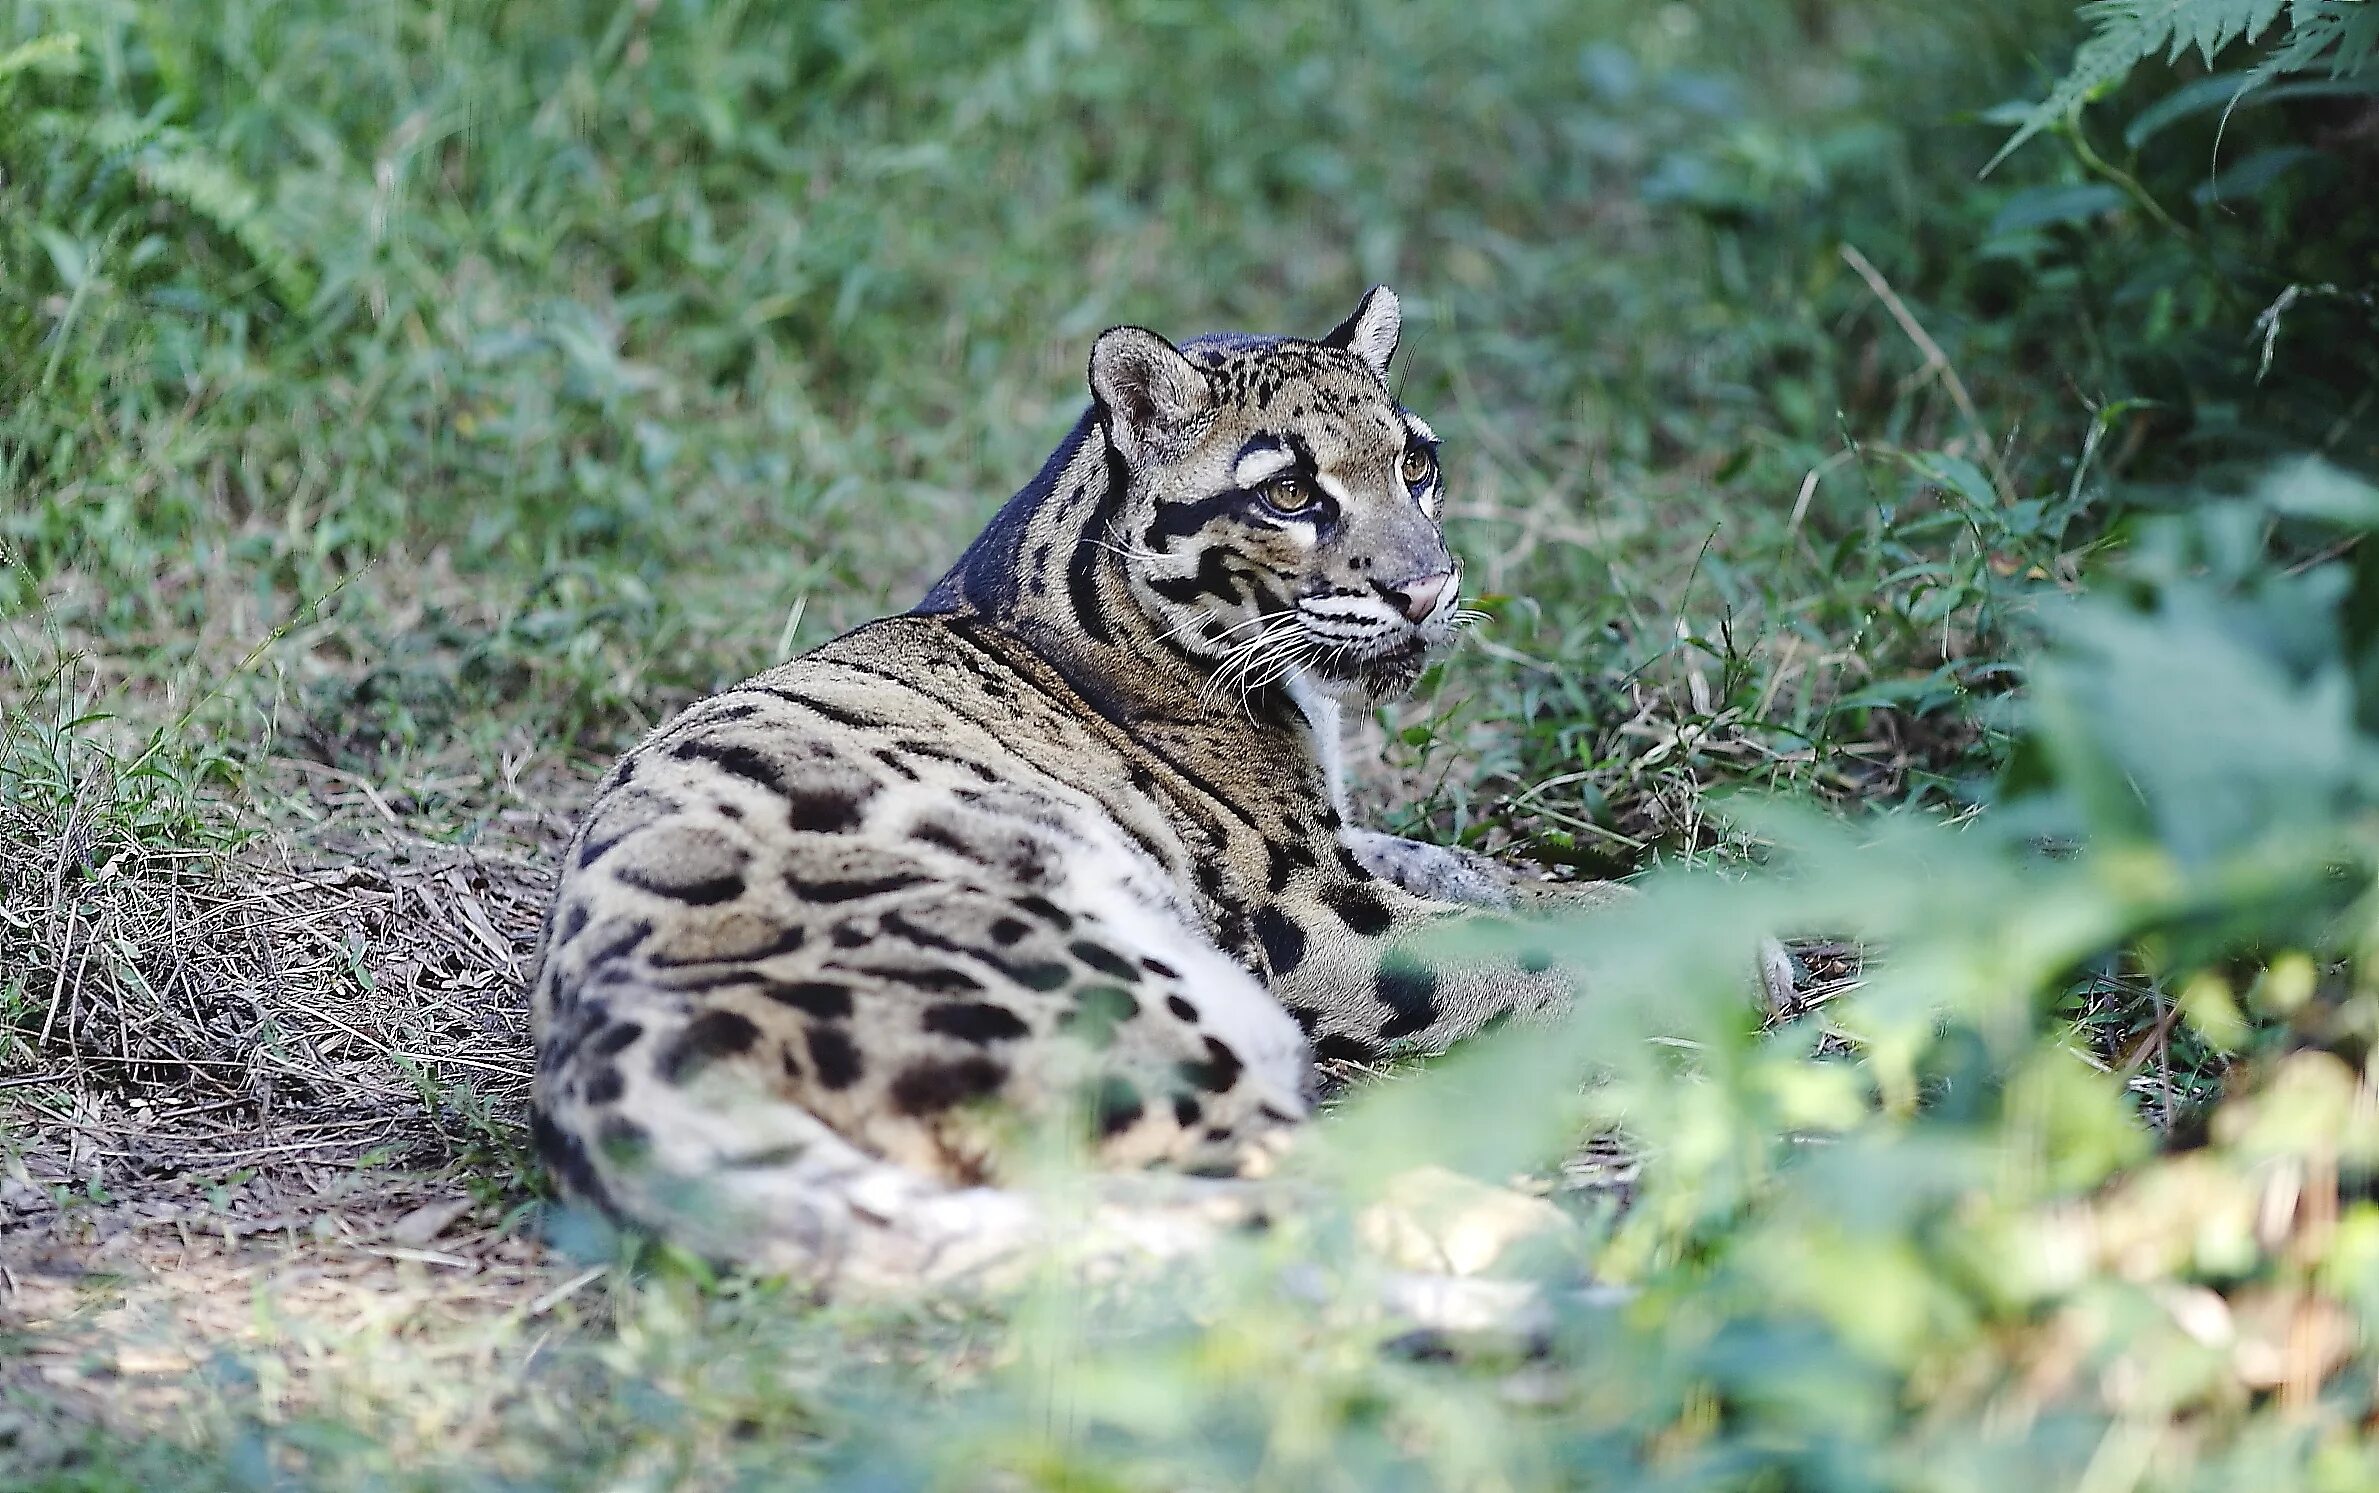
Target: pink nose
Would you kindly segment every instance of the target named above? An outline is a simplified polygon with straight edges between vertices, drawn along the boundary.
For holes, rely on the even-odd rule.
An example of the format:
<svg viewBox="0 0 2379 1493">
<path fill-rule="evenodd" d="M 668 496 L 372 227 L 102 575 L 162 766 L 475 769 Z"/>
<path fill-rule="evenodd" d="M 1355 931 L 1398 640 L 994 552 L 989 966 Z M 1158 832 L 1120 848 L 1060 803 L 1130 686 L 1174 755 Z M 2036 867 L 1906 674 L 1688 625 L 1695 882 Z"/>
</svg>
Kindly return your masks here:
<svg viewBox="0 0 2379 1493">
<path fill-rule="evenodd" d="M 1409 620 L 1417 624 L 1427 619 L 1435 610 L 1454 581 L 1452 572 L 1436 572 L 1392 584 L 1381 584 L 1377 587 L 1385 597 L 1400 609 Z"/>
</svg>

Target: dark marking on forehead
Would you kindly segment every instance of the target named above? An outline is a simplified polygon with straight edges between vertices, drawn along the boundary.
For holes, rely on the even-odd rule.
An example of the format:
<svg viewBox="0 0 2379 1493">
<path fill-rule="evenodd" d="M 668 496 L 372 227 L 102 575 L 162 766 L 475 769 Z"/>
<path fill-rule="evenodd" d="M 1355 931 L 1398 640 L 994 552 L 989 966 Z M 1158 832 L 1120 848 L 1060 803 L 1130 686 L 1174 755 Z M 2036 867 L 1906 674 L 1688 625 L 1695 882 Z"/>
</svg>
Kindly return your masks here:
<svg viewBox="0 0 2379 1493">
<path fill-rule="evenodd" d="M 1269 408 L 1293 387 L 1301 398 L 1308 395 L 1335 410 L 1344 410 L 1347 398 L 1368 402 L 1382 396 L 1379 380 L 1355 353 L 1302 339 L 1225 333 L 1199 337 L 1182 344 L 1182 351 L 1207 374 L 1209 384 L 1225 401 L 1260 409 Z"/>
</svg>

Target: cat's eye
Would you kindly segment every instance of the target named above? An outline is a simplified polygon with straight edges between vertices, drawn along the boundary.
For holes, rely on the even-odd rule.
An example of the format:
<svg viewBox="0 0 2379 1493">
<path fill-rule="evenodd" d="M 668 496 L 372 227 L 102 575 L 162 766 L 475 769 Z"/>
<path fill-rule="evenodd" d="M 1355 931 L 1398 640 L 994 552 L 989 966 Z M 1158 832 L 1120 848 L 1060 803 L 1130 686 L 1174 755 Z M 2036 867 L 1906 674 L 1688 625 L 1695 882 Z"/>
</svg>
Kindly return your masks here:
<svg viewBox="0 0 2379 1493">
<path fill-rule="evenodd" d="M 1432 455 L 1425 446 L 1414 444 L 1407 447 L 1403 455 L 1400 466 L 1400 474 L 1408 486 L 1418 487 L 1428 478 L 1434 467 Z"/>
<path fill-rule="evenodd" d="M 1283 475 L 1265 484 L 1260 490 L 1264 502 L 1275 511 L 1285 514 L 1299 513 L 1311 508 L 1317 498 L 1312 485 L 1302 478 L 1292 475 Z"/>
</svg>

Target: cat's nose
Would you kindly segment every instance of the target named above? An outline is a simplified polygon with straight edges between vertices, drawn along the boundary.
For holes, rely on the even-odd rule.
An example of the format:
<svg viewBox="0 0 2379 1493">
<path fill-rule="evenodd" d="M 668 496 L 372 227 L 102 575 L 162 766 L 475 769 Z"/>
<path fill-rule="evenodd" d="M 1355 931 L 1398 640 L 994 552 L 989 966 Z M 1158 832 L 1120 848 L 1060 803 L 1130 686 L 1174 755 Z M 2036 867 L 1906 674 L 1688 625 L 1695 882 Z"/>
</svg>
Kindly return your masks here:
<svg viewBox="0 0 2379 1493">
<path fill-rule="evenodd" d="M 1451 571 L 1440 571 L 1393 583 L 1374 583 L 1377 590 L 1413 623 L 1423 622 L 1433 613 L 1455 580 Z"/>
</svg>

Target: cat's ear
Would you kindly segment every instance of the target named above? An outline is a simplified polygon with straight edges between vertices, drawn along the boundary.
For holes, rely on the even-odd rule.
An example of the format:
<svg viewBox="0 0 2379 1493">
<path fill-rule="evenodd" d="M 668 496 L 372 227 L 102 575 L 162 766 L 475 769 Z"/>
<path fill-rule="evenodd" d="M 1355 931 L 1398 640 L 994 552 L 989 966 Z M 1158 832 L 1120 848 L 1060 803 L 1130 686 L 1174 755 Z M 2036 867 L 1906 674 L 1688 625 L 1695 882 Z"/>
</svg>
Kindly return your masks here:
<svg viewBox="0 0 2379 1493">
<path fill-rule="evenodd" d="M 1353 352 L 1362 359 L 1384 383 L 1399 340 L 1401 320 L 1400 305 L 1396 294 L 1384 284 L 1370 289 L 1349 318 L 1321 339 L 1323 344 Z"/>
<path fill-rule="evenodd" d="M 1089 365 L 1089 387 L 1107 413 L 1109 437 L 1129 462 L 1138 464 L 1150 449 L 1172 443 L 1187 426 L 1211 407 L 1214 394 L 1204 374 L 1169 341 L 1141 327 L 1121 326 L 1104 331 L 1093 345 Z"/>
</svg>

